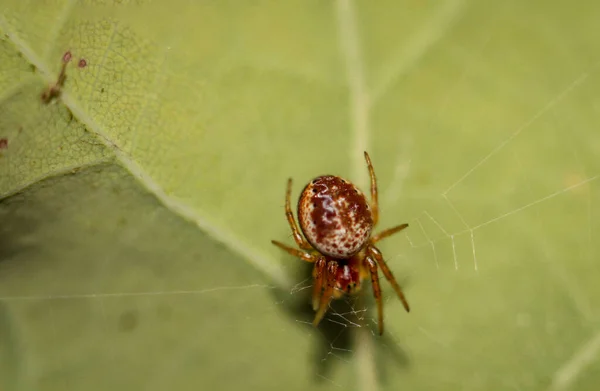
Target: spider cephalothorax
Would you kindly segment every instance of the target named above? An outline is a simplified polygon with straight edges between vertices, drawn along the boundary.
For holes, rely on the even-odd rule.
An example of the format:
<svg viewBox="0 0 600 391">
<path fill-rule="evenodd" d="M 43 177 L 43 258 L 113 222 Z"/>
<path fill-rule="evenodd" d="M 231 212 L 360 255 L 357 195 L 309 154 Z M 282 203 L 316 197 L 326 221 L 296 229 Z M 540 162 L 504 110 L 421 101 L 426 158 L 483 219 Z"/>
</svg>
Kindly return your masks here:
<svg viewBox="0 0 600 391">
<path fill-rule="evenodd" d="M 289 178 L 286 196 L 286 216 L 296 242 L 300 249 L 293 248 L 276 241 L 271 242 L 289 253 L 314 264 L 313 307 L 317 313 L 313 322 L 316 327 L 322 319 L 332 299 L 360 291 L 362 279 L 370 275 L 374 295 L 377 303 L 379 332 L 383 334 L 383 309 L 378 274 L 378 267 L 395 290 L 407 311 L 409 307 L 401 289 L 386 264 L 380 251 L 375 247 L 375 243 L 406 228 L 409 224 L 404 224 L 385 230 L 374 236 L 370 235 L 378 221 L 379 215 L 376 178 L 369 156 L 365 151 L 365 156 L 371 180 L 371 204 L 359 189 L 350 182 L 337 176 L 326 175 L 317 177 L 304 187 L 298 202 L 298 218 L 303 236 L 293 216 L 290 200 L 292 180 Z"/>
</svg>

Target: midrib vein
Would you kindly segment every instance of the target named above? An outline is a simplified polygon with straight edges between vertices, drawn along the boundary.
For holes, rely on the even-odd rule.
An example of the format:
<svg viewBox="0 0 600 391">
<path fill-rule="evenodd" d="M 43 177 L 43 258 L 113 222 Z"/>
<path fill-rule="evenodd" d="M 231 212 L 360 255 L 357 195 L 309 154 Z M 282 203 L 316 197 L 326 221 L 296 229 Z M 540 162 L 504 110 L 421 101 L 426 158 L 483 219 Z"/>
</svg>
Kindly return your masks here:
<svg viewBox="0 0 600 391">
<path fill-rule="evenodd" d="M 352 164 L 353 180 L 359 187 L 364 188 L 367 184 L 368 177 L 363 156 L 363 152 L 367 150 L 369 133 L 368 129 L 369 123 L 369 101 L 368 88 L 366 84 L 363 58 L 353 5 L 351 0 L 337 0 L 338 33 L 340 49 L 345 64 L 349 94 L 350 106 L 349 110 L 352 140 L 349 158 Z"/>
<path fill-rule="evenodd" d="M 369 111 L 370 107 L 368 86 L 367 86 L 359 34 L 354 7 L 352 0 L 338 0 L 336 4 L 339 46 L 345 64 L 349 94 L 350 106 L 349 112 L 352 138 L 349 158 L 352 164 L 353 181 L 361 188 L 366 188 L 368 179 L 363 153 L 368 149 L 369 123 Z M 374 342 L 370 333 L 365 327 L 352 330 L 357 349 L 355 360 L 358 389 L 362 391 L 376 391 L 379 387 L 375 366 L 374 349 Z"/>
</svg>

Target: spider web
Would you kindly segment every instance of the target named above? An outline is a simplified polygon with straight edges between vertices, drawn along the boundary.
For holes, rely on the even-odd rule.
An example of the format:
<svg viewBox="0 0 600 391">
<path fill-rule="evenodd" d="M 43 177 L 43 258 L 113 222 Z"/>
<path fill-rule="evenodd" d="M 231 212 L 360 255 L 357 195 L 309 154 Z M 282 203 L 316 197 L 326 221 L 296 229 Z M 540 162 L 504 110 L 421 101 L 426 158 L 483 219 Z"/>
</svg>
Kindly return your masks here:
<svg viewBox="0 0 600 391">
<path fill-rule="evenodd" d="M 598 168 L 587 161 L 586 141 L 569 134 L 565 123 L 573 113 L 563 108 L 593 84 L 591 80 L 598 77 L 597 64 L 577 71 L 572 78 L 548 94 L 552 98 L 528 110 L 524 121 L 502 132 L 503 136 L 490 141 L 486 132 L 471 134 L 472 139 L 481 143 L 467 159 L 455 157 L 442 164 L 460 167 L 447 183 L 435 183 L 435 189 L 422 197 L 411 197 L 410 192 L 415 186 L 413 177 L 423 169 L 443 169 L 441 162 L 431 163 L 416 151 L 419 147 L 410 135 L 402 135 L 396 148 L 400 152 L 391 172 L 381 174 L 381 207 L 385 224 L 395 222 L 385 211 L 394 209 L 401 200 L 408 204 L 411 229 L 395 239 L 403 246 L 385 245 L 387 259 L 391 269 L 400 277 L 404 271 L 415 270 L 415 293 L 408 284 L 409 295 L 418 302 L 427 280 L 455 278 L 466 274 L 482 280 L 489 270 L 498 271 L 499 258 L 493 254 L 501 244 L 489 238 L 500 231 L 497 227 L 509 222 L 507 227 L 542 219 L 553 208 L 565 208 L 572 204 L 585 206 L 584 212 L 576 213 L 569 222 L 570 238 L 582 239 L 581 252 L 572 255 L 575 260 L 587 259 L 592 261 L 596 255 L 593 239 L 594 235 Z M 325 349 L 319 352 L 320 368 L 317 376 L 337 387 L 347 387 L 329 372 L 333 362 L 350 363 L 357 359 L 359 348 L 348 339 L 354 331 L 366 329 L 375 337 L 376 322 L 371 303 L 347 299 L 333 304 L 320 329 L 312 329 L 310 310 L 295 318 L 305 334 L 323 336 Z M 355 143 L 350 153 L 358 181 L 365 184 L 362 150 L 372 143 L 377 149 L 377 136 L 369 125 L 371 113 L 369 108 L 386 94 L 385 87 L 394 83 L 389 79 L 368 94 L 365 85 L 363 54 L 357 48 L 358 35 L 353 12 L 343 0 L 338 11 L 341 46 L 346 54 L 347 70 L 352 99 L 352 120 Z M 232 275 L 230 285 L 204 283 L 205 289 L 135 289 L 125 292 L 112 292 L 108 287 L 98 286 L 97 293 L 16 295 L 0 297 L 0 301 L 7 303 L 38 301 L 44 304 L 88 299 L 97 301 L 101 319 L 109 324 L 110 312 L 107 306 L 111 299 L 135 298 L 134 308 L 169 297 L 189 297 L 219 295 L 233 299 L 259 291 L 272 292 L 279 288 L 265 283 L 238 283 Z M 396 362 L 403 359 L 397 348 L 404 349 L 404 333 L 411 327 L 434 344 L 446 348 L 453 345 L 451 336 L 428 328 L 418 322 L 399 328 L 392 326 L 411 318 L 402 313 L 396 298 L 386 289 L 385 304 L 388 339 L 375 341 L 377 347 L 387 349 Z M 598 334 L 583 336 L 579 347 L 566 354 L 567 359 L 554 369 L 550 388 L 567 389 L 596 362 L 600 346 Z M 574 305 L 582 323 L 597 324 L 598 318 L 584 285 L 580 287 L 566 266 L 553 259 L 547 265 Z M 279 307 L 301 305 L 306 310 L 306 298 L 312 288 L 311 279 L 301 279 L 260 314 L 247 310 L 248 324 L 257 316 L 268 314 Z M 508 197 L 504 201 L 490 192 L 477 191 L 488 186 L 497 191 L 490 179 L 499 178 L 508 166 L 511 174 L 519 178 L 511 192 L 499 194 Z M 562 240 L 551 227 L 541 224 L 537 236 L 530 238 L 541 246 L 533 254 L 543 258 L 551 258 L 545 249 L 552 247 L 542 239 Z M 571 157 L 541 171 L 536 161 L 554 147 Z M 465 62 L 463 74 L 457 79 L 455 89 L 475 82 L 473 62 Z M 451 88 L 440 108 L 430 108 L 439 117 L 449 114 L 455 90 Z M 54 335 L 60 335 L 60 314 L 50 304 L 50 327 Z M 515 230 L 503 233 L 502 245 L 509 247 L 524 232 Z M 516 324 L 521 327 L 531 326 L 531 314 L 521 312 L 516 314 Z M 502 379 L 506 385 L 517 388 L 526 382 L 516 379 Z M 541 143 L 551 133 L 560 141 L 558 146 Z M 493 37 L 486 37 L 479 50 L 483 52 L 494 44 Z M 518 250 L 509 249 L 503 255 L 518 256 Z M 441 31 L 438 37 L 430 37 L 431 44 L 445 34 Z M 286 270 L 300 276 L 290 265 Z M 127 329 L 129 320 L 125 318 L 122 325 Z M 542 177 L 544 183 L 533 187 Z M 416 47 L 428 47 L 421 42 Z"/>
</svg>

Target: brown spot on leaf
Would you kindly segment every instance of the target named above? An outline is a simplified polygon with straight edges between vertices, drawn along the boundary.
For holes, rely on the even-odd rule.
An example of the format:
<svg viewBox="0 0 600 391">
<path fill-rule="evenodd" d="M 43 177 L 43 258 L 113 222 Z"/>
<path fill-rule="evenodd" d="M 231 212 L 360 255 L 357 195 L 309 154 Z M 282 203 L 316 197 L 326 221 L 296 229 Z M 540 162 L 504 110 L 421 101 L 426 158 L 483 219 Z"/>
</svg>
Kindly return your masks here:
<svg viewBox="0 0 600 391">
<path fill-rule="evenodd" d="M 51 101 L 60 96 L 62 88 L 64 85 L 67 77 L 66 74 L 66 69 L 68 61 L 72 58 L 70 52 L 66 52 L 63 56 L 63 62 L 56 83 L 50 85 L 43 91 L 41 95 L 41 99 L 44 104 L 49 104 Z"/>
</svg>

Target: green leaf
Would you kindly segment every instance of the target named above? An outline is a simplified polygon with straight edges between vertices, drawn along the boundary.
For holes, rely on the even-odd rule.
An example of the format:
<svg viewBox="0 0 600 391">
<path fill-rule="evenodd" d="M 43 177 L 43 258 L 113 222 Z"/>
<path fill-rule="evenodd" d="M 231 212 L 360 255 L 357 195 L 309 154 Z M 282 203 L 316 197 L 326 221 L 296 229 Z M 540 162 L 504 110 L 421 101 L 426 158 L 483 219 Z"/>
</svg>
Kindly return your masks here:
<svg viewBox="0 0 600 391">
<path fill-rule="evenodd" d="M 443 390 L 593 390 L 600 380 L 599 244 L 595 239 L 599 230 L 600 77 L 596 2 L 472 2 L 456 0 L 427 4 L 405 1 L 166 2 L 30 1 L 6 0 L 0 14 L 0 180 L 0 389 L 5 390 L 272 390 L 342 389 L 360 391 L 410 389 Z M 408 315 L 382 277 L 385 300 L 385 336 L 377 337 L 369 283 L 358 300 L 338 301 L 317 330 L 310 325 L 310 267 L 271 246 L 271 238 L 293 244 L 283 211 L 286 178 L 294 178 L 294 199 L 310 178 L 325 173 L 340 175 L 367 189 L 368 178 L 362 152 L 369 150 L 379 180 L 381 228 L 408 221 L 410 229 L 381 243 L 381 249 L 412 304 Z M 65 52 L 71 52 L 62 93 L 46 105 L 41 101 L 43 91 L 57 82 Z"/>
</svg>

